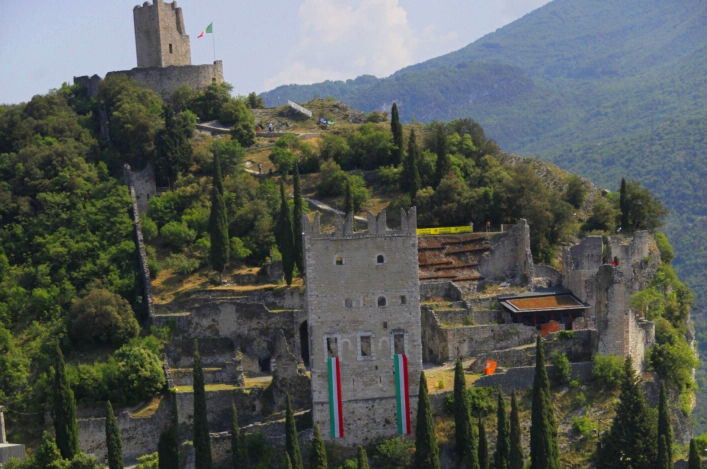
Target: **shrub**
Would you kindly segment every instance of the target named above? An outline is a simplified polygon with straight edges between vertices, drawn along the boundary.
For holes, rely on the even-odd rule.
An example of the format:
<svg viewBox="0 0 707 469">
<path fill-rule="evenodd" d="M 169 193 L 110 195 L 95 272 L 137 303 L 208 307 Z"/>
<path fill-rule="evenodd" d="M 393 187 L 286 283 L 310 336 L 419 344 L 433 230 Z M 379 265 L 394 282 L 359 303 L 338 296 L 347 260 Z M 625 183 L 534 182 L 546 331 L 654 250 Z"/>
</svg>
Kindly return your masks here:
<svg viewBox="0 0 707 469">
<path fill-rule="evenodd" d="M 414 441 L 407 440 L 399 436 L 382 440 L 376 447 L 372 458 L 377 462 L 380 467 L 386 469 L 401 469 L 410 466 L 414 452 Z"/>
<path fill-rule="evenodd" d="M 555 351 L 551 357 L 551 362 L 554 367 L 553 380 L 554 384 L 559 385 L 567 385 L 571 380 L 572 368 L 566 354 Z"/>
<path fill-rule="evenodd" d="M 437 388 L 441 390 L 444 389 L 445 385 L 445 382 L 443 377 L 442 377 L 438 380 L 437 387 Z"/>
<path fill-rule="evenodd" d="M 185 210 L 182 216 L 182 223 L 195 233 L 197 237 L 208 231 L 209 218 L 210 214 L 210 209 L 206 207 L 193 207 Z"/>
<path fill-rule="evenodd" d="M 141 230 L 145 241 L 149 241 L 155 238 L 158 234 L 158 228 L 155 222 L 151 219 L 145 214 L 140 214 L 141 226 Z"/>
<path fill-rule="evenodd" d="M 162 265 L 155 259 L 148 258 L 148 264 L 149 274 L 151 279 L 156 279 L 159 274 L 162 270 Z"/>
<path fill-rule="evenodd" d="M 159 464 L 158 453 L 156 452 L 151 454 L 147 454 L 137 458 L 138 463 L 135 469 L 159 469 Z"/>
<path fill-rule="evenodd" d="M 238 261 L 242 261 L 253 253 L 246 247 L 243 242 L 240 238 L 232 237 L 230 243 L 230 250 L 231 258 Z"/>
<path fill-rule="evenodd" d="M 322 137 L 319 143 L 319 156 L 322 161 L 334 160 L 339 165 L 348 159 L 350 151 L 347 141 L 341 136 L 333 134 L 327 134 Z"/>
<path fill-rule="evenodd" d="M 113 377 L 112 394 L 117 394 L 120 402 L 138 402 L 156 396 L 164 387 L 166 383 L 161 358 L 142 346 L 123 345 L 114 355 L 111 359 L 115 365 L 115 373 Z"/>
<path fill-rule="evenodd" d="M 315 188 L 318 195 L 323 197 L 332 196 L 339 196 L 344 194 L 347 175 L 338 164 L 332 161 L 325 161 L 322 165 Z"/>
<path fill-rule="evenodd" d="M 370 113 L 366 116 L 366 122 L 372 123 L 376 123 L 387 122 L 388 120 L 388 112 L 382 113 L 381 112 L 376 110 Z"/>
<path fill-rule="evenodd" d="M 168 245 L 180 251 L 183 250 L 196 239 L 196 232 L 190 229 L 185 223 L 179 222 L 170 222 L 162 227 L 161 234 Z"/>
<path fill-rule="evenodd" d="M 591 420 L 585 415 L 580 418 L 576 417 L 572 418 L 572 427 L 575 432 L 585 437 L 590 437 L 592 434 L 595 427 Z"/>
<path fill-rule="evenodd" d="M 354 210 L 356 212 L 360 212 L 364 204 L 368 201 L 370 197 L 368 189 L 366 188 L 364 179 L 360 176 L 356 175 L 350 175 L 349 179 L 351 186 Z"/>
<path fill-rule="evenodd" d="M 575 332 L 573 331 L 569 331 L 565 330 L 563 331 L 559 331 L 556 338 L 565 340 L 567 339 L 571 339 L 575 338 Z"/>
<path fill-rule="evenodd" d="M 86 344 L 101 343 L 118 345 L 139 334 L 139 325 L 128 302 L 121 296 L 104 289 L 95 289 L 72 305 L 69 316 L 69 335 L 73 341 Z"/>
<path fill-rule="evenodd" d="M 167 268 L 178 274 L 186 275 L 190 274 L 195 271 L 199 268 L 199 260 L 195 259 L 191 259 L 187 257 L 183 254 L 172 254 L 166 259 L 166 264 Z"/>
<path fill-rule="evenodd" d="M 612 389 L 616 389 L 620 384 L 624 374 L 624 361 L 622 357 L 611 355 L 595 355 L 593 359 L 594 363 L 592 370 L 592 376 L 605 386 Z"/>
<path fill-rule="evenodd" d="M 669 264 L 675 257 L 673 249 L 665 234 L 661 232 L 656 232 L 654 235 L 661 257 L 661 262 Z"/>
<path fill-rule="evenodd" d="M 251 464 L 252 469 L 269 469 L 275 466 L 275 449 L 268 443 L 263 434 L 259 432 L 246 435 L 246 443 L 248 454 Z"/>
<path fill-rule="evenodd" d="M 255 128 L 255 119 L 252 113 L 241 100 L 233 102 L 235 103 L 233 111 L 234 125 L 231 134 L 232 138 L 238 141 L 242 147 L 246 148 L 252 146 L 255 142 L 256 135 Z"/>
<path fill-rule="evenodd" d="M 401 174 L 401 170 L 392 165 L 389 166 L 383 166 L 377 169 L 377 174 L 379 181 L 381 185 L 387 188 L 391 188 L 395 189 L 399 187 L 400 183 Z"/>
<path fill-rule="evenodd" d="M 587 190 L 581 177 L 577 175 L 571 175 L 569 179 L 568 184 L 563 197 L 565 201 L 572 205 L 575 208 L 580 208 L 586 199 Z"/>
</svg>

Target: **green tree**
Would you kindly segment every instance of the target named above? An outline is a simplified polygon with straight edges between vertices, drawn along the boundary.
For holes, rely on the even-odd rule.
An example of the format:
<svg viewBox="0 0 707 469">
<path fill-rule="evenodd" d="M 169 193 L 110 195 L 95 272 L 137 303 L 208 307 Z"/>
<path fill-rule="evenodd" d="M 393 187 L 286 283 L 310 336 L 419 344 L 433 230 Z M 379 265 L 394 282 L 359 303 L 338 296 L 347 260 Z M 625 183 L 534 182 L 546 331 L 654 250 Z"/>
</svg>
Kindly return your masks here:
<svg viewBox="0 0 707 469">
<path fill-rule="evenodd" d="M 498 395 L 497 410 L 497 441 L 494 456 L 494 465 L 495 469 L 510 469 L 510 432 L 505 401 L 502 392 L 499 391 Z"/>
<path fill-rule="evenodd" d="M 293 217 L 294 254 L 295 260 L 295 264 L 300 274 L 304 273 L 304 259 L 303 255 L 302 226 L 303 204 L 301 190 L 299 170 L 298 166 L 296 163 L 293 169 L 295 169 L 293 177 L 293 194 L 294 198 Z"/>
<path fill-rule="evenodd" d="M 246 446 L 244 437 L 240 432 L 240 428 L 238 422 L 238 417 L 236 405 L 232 403 L 231 435 L 232 468 L 233 469 L 250 469 L 250 464 L 247 446 Z"/>
<path fill-rule="evenodd" d="M 228 225 L 227 214 L 224 199 L 223 179 L 222 180 L 220 159 L 217 152 L 214 155 L 214 169 L 213 184 L 211 198 L 211 209 L 209 227 L 211 245 L 210 250 L 210 259 L 213 269 L 219 273 L 219 279 L 222 284 L 223 278 L 223 271 L 229 260 L 229 248 Z"/>
<path fill-rule="evenodd" d="M 610 429 L 602 436 L 597 455 L 597 467 L 609 469 L 649 469 L 654 468 L 657 460 L 657 421 L 655 413 L 647 404 L 641 386 L 641 380 L 633 368 L 631 356 L 625 358 L 619 402 L 616 407 L 616 413 Z"/>
<path fill-rule="evenodd" d="M 478 447 L 478 455 L 479 465 L 480 469 L 489 469 L 489 465 L 490 461 L 489 459 L 488 440 L 486 434 L 485 426 L 483 420 L 479 415 L 478 424 L 478 436 L 479 440 Z"/>
<path fill-rule="evenodd" d="M 581 177 L 573 174 L 569 178 L 567 186 L 563 195 L 564 200 L 570 204 L 575 208 L 580 208 L 586 199 L 587 190 Z"/>
<path fill-rule="evenodd" d="M 356 228 L 356 223 L 355 218 L 356 214 L 354 206 L 353 190 L 352 189 L 351 181 L 348 177 L 346 180 L 345 192 L 344 211 L 348 217 L 348 214 L 352 214 L 353 219 L 353 223 L 352 228 L 355 232 Z"/>
<path fill-rule="evenodd" d="M 448 174 L 451 169 L 451 162 L 447 153 L 447 137 L 444 125 L 438 125 L 436 133 L 436 150 L 437 158 L 435 176 L 435 188 L 439 185 L 443 178 Z"/>
<path fill-rule="evenodd" d="M 327 469 L 327 460 L 326 449 L 317 424 L 314 425 L 314 434 L 310 458 L 310 469 Z"/>
<path fill-rule="evenodd" d="M 297 437 L 297 433 L 291 401 L 288 392 L 286 399 L 286 418 L 285 425 L 286 447 L 287 456 L 292 464 L 292 469 L 303 469 L 303 464 L 302 457 Z"/>
<path fill-rule="evenodd" d="M 172 422 L 168 428 L 160 434 L 160 437 L 158 443 L 158 464 L 159 469 L 179 469 L 179 446 L 176 423 Z"/>
<path fill-rule="evenodd" d="M 688 465 L 688 469 L 702 469 L 702 462 L 697 446 L 696 441 L 694 438 L 690 440 L 689 453 Z"/>
<path fill-rule="evenodd" d="M 293 469 L 293 468 L 289 454 L 286 454 L 285 457 L 285 469 Z"/>
<path fill-rule="evenodd" d="M 55 378 L 54 387 L 54 423 L 56 439 L 56 445 L 59 449 L 63 458 L 70 460 L 79 452 L 78 425 L 76 413 L 76 406 L 73 392 L 68 383 L 65 366 L 64 357 L 57 342 L 56 349 Z"/>
<path fill-rule="evenodd" d="M 106 401 L 106 419 L 105 423 L 106 441 L 108 465 L 109 469 L 123 469 L 123 463 L 122 442 L 117 420 L 114 414 L 110 401 Z"/>
<path fill-rule="evenodd" d="M 660 468 L 660 461 L 667 461 L 672 468 L 673 455 L 672 451 L 673 433 L 670 418 L 670 414 L 664 381 L 661 379 L 660 390 L 660 396 L 658 410 L 658 438 L 665 438 L 665 444 L 664 448 L 666 455 L 661 454 L 660 444 L 658 458 Z"/>
<path fill-rule="evenodd" d="M 191 143 L 189 140 L 189 129 L 185 128 L 183 120 L 177 119 L 173 107 L 167 104 L 163 106 L 165 127 L 158 131 L 156 137 L 156 155 L 155 165 L 156 175 L 159 180 L 166 182 L 170 188 L 176 179 L 179 172 L 187 172 L 190 168 L 193 162 L 193 151 Z"/>
<path fill-rule="evenodd" d="M 280 180 L 280 196 L 281 200 L 280 211 L 277 227 L 278 233 L 277 237 L 279 250 L 282 256 L 282 263 L 287 285 L 291 285 L 295 263 L 293 225 L 289 207 L 285 193 L 285 188 L 284 181 Z"/>
<path fill-rule="evenodd" d="M 659 441 L 658 448 L 658 456 L 656 468 L 661 469 L 672 469 L 672 461 L 668 457 L 668 444 L 664 435 L 660 435 L 658 441 Z"/>
<path fill-rule="evenodd" d="M 233 123 L 233 128 L 231 131 L 232 138 L 238 141 L 242 147 L 247 148 L 251 146 L 255 143 L 256 134 L 255 129 L 255 119 L 253 114 L 241 100 L 234 100 L 226 106 L 228 113 L 228 117 Z"/>
<path fill-rule="evenodd" d="M 662 220 L 668 213 L 658 198 L 653 196 L 646 188 L 642 187 L 639 181 L 622 181 L 620 205 L 623 204 L 621 208 L 622 218 L 621 220 L 623 229 L 636 230 L 655 230 L 663 225 Z M 623 223 L 628 223 L 625 227 Z"/>
<path fill-rule="evenodd" d="M 194 426 L 193 443 L 195 455 L 195 469 L 212 469 L 212 456 L 209 432 L 209 428 L 204 380 L 201 358 L 198 349 L 198 341 L 194 340 L 194 347 L 193 384 L 193 403 L 194 407 L 193 412 Z"/>
<path fill-rule="evenodd" d="M 511 403 L 510 436 L 509 469 L 525 469 L 525 460 L 522 443 L 522 429 L 520 421 L 519 411 L 515 389 L 512 394 Z"/>
<path fill-rule="evenodd" d="M 404 153 L 403 128 L 400 122 L 397 104 L 393 103 L 391 114 L 391 130 L 393 137 L 394 148 L 391 155 L 391 163 L 396 166 L 402 162 Z"/>
<path fill-rule="evenodd" d="M 98 343 L 119 345 L 139 335 L 140 328 L 129 302 L 119 295 L 102 288 L 93 289 L 84 297 L 76 301 L 71 307 L 69 314 L 68 328 L 69 336 L 75 344 L 89 344 Z"/>
<path fill-rule="evenodd" d="M 264 109 L 265 105 L 263 99 L 257 96 L 256 92 L 252 92 L 247 95 L 246 102 L 250 109 Z"/>
<path fill-rule="evenodd" d="M 192 95 L 187 107 L 198 116 L 203 121 L 212 121 L 220 118 L 222 107 L 233 100 L 230 92 L 234 87 L 228 83 L 212 83 L 204 90 Z"/>
<path fill-rule="evenodd" d="M 365 450 L 362 446 L 358 446 L 357 463 L 357 469 L 370 469 L 369 467 L 367 454 Z"/>
<path fill-rule="evenodd" d="M 413 467 L 416 469 L 441 469 L 439 457 L 439 450 L 434 430 L 434 424 L 428 391 L 427 382 L 424 373 L 421 371 L 418 398 L 417 423 L 415 439 L 415 451 Z"/>
<path fill-rule="evenodd" d="M 553 380 L 556 385 L 567 385 L 571 381 L 572 375 L 572 368 L 566 354 L 554 351 L 551 357 L 551 362 L 554 368 Z"/>
<path fill-rule="evenodd" d="M 67 461 L 62 458 L 62 454 L 50 433 L 45 431 L 42 437 L 42 443 L 34 456 L 34 466 L 38 469 L 65 469 L 67 465 Z"/>
<path fill-rule="evenodd" d="M 478 456 L 472 426 L 469 400 L 467 395 L 466 380 L 463 367 L 461 360 L 457 360 L 455 367 L 454 382 L 454 404 L 455 438 L 456 446 L 459 457 L 470 469 L 475 469 L 478 464 Z"/>
<path fill-rule="evenodd" d="M 629 215 L 628 200 L 627 185 L 626 180 L 622 177 L 620 187 L 620 197 L 619 201 L 620 217 L 620 226 L 623 230 L 627 230 L 629 227 Z"/>
<path fill-rule="evenodd" d="M 421 181 L 417 162 L 419 158 L 420 152 L 416 139 L 414 128 L 409 135 L 407 154 L 403 161 L 402 173 L 400 178 L 401 190 L 409 194 L 412 206 L 414 205 L 417 192 L 421 189 Z"/>
<path fill-rule="evenodd" d="M 557 426 L 551 401 L 549 381 L 545 367 L 544 349 L 542 343 L 542 337 L 538 334 L 536 345 L 536 365 L 532 393 L 532 410 L 530 436 L 530 443 L 531 469 L 560 469 L 559 458 L 559 451 L 557 439 Z"/>
</svg>

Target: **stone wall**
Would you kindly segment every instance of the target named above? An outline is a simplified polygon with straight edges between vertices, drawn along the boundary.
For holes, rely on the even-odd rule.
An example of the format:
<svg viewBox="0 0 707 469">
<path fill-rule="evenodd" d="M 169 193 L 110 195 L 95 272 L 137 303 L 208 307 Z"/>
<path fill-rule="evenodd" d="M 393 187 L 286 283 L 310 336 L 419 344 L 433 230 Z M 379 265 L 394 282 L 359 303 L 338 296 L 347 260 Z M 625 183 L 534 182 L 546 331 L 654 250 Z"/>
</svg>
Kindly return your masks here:
<svg viewBox="0 0 707 469">
<path fill-rule="evenodd" d="M 377 216 L 368 213 L 368 231 L 354 232 L 351 215 L 345 221 L 337 220 L 335 233 L 331 235 L 320 233 L 320 216 L 316 214 L 313 222 L 303 216 L 303 224 L 306 270 L 306 288 L 310 336 L 313 419 L 322 429 L 328 428 L 330 419 L 327 365 L 329 354 L 336 354 L 340 360 L 344 437 L 341 442 L 346 445 L 365 444 L 397 433 L 396 396 L 394 366 L 394 353 L 405 353 L 408 358 L 408 389 L 410 396 L 410 416 L 414 420 L 422 360 L 416 224 L 416 212 L 414 206 L 408 214 L 401 210 L 401 227 L 397 230 L 388 230 L 385 211 Z M 329 432 L 324 431 L 324 439 L 330 439 Z"/>
<path fill-rule="evenodd" d="M 535 366 L 512 368 L 503 373 L 498 373 L 481 377 L 472 384 L 476 387 L 485 387 L 500 386 L 503 392 L 507 394 L 514 390 L 519 391 L 531 389 L 534 381 Z M 592 372 L 593 362 L 583 362 L 581 363 L 572 363 L 572 379 L 581 382 L 586 382 L 590 380 L 592 376 Z M 554 376 L 554 366 L 547 365 L 546 370 L 551 381 Z"/>
<path fill-rule="evenodd" d="M 239 388 L 206 392 L 206 401 L 210 432 L 221 432 L 230 430 L 232 413 L 231 409 L 233 404 L 237 406 L 239 417 L 239 425 L 251 424 L 262 419 L 262 413 L 264 405 L 264 389 L 257 388 Z M 180 392 L 175 394 L 180 435 L 190 438 L 193 425 L 193 393 L 184 393 Z"/>
<path fill-rule="evenodd" d="M 147 1 L 141 6 L 135 6 L 133 11 L 137 59 L 137 63 L 139 68 L 154 67 L 162 67 L 174 65 L 191 65 L 190 41 L 185 29 L 182 9 L 177 7 L 176 1 L 169 4 L 165 3 L 161 0 L 153 0 L 152 6 Z"/>
<path fill-rule="evenodd" d="M 571 290 L 574 295 L 584 302 L 590 305 L 584 314 L 589 318 L 596 316 L 595 305 L 596 301 L 595 284 L 595 275 L 602 264 L 603 250 L 603 241 L 601 236 L 589 236 L 572 246 L 562 248 L 562 272 L 563 286 Z"/>
<path fill-rule="evenodd" d="M 435 312 L 440 322 L 445 325 L 481 325 L 495 323 L 510 323 L 511 319 L 510 314 L 500 310 L 474 310 L 466 309 L 444 310 L 435 309 Z"/>
<path fill-rule="evenodd" d="M 525 283 L 534 277 L 534 267 L 530 246 L 529 227 L 525 219 L 521 219 L 504 234 L 497 234 L 491 237 L 490 242 L 491 249 L 479 259 L 478 268 L 480 274 L 487 280 L 494 280 L 502 278 L 515 284 Z"/>
<path fill-rule="evenodd" d="M 157 190 L 153 166 L 149 163 L 143 170 L 137 171 L 132 171 L 132 182 L 134 186 L 140 213 L 147 213 L 149 200 L 153 197 L 157 196 Z"/>
<path fill-rule="evenodd" d="M 275 349 L 273 360 L 273 367 L 274 365 L 272 386 L 274 406 L 275 411 L 286 409 L 286 400 L 288 394 L 295 409 L 310 409 L 312 404 L 311 397 L 311 383 L 310 379 L 307 375 L 303 360 L 292 353 L 289 348 L 283 331 L 279 331 L 276 336 Z"/>
</svg>

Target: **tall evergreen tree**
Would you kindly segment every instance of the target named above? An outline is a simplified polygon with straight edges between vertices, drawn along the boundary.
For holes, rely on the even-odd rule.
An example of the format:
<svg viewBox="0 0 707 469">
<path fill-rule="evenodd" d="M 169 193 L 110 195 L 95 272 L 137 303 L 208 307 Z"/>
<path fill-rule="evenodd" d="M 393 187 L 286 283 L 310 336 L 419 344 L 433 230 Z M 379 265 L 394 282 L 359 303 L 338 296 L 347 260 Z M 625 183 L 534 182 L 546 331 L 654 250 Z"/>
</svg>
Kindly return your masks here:
<svg viewBox="0 0 707 469">
<path fill-rule="evenodd" d="M 237 408 L 234 403 L 232 405 L 231 436 L 232 468 L 235 469 L 250 469 L 250 464 L 248 452 L 243 435 L 241 435 L 238 420 Z"/>
<path fill-rule="evenodd" d="M 327 460 L 326 449 L 318 425 L 315 423 L 314 430 L 314 437 L 312 443 L 312 448 L 310 456 L 310 469 L 327 469 Z"/>
<path fill-rule="evenodd" d="M 437 125 L 436 142 L 437 160 L 436 164 L 435 183 L 435 188 L 448 173 L 451 169 L 451 162 L 449 158 L 447 146 L 447 137 L 445 128 L 443 124 Z"/>
<path fill-rule="evenodd" d="M 295 163 L 293 181 L 294 200 L 293 221 L 294 250 L 295 264 L 300 274 L 304 273 L 304 259 L 303 254 L 302 225 L 303 205 L 301 190 L 300 178 L 298 164 Z"/>
<path fill-rule="evenodd" d="M 293 469 L 293 468 L 289 454 L 286 454 L 285 457 L 285 469 Z"/>
<path fill-rule="evenodd" d="M 536 345 L 536 366 L 532 394 L 532 409 L 530 437 L 530 450 L 531 462 L 530 469 L 560 469 L 558 444 L 557 439 L 558 431 L 551 400 L 550 387 L 545 365 L 544 349 L 542 343 L 542 337 L 538 334 Z"/>
<path fill-rule="evenodd" d="M 658 438 L 665 437 L 665 452 L 666 450 L 665 460 L 669 461 L 670 468 L 672 468 L 672 464 L 673 458 L 672 449 L 673 433 L 670 418 L 670 414 L 664 381 L 661 380 L 659 405 L 658 410 Z M 661 460 L 660 445 L 658 459 Z"/>
<path fill-rule="evenodd" d="M 654 410 L 650 408 L 646 402 L 641 386 L 641 380 L 636 374 L 633 368 L 631 358 L 629 355 L 625 360 L 619 401 L 616 407 L 616 413 L 610 429 L 602 435 L 601 444 L 597 453 L 597 467 L 612 469 L 651 469 L 655 467 L 658 455 L 657 420 Z"/>
<path fill-rule="evenodd" d="M 659 437 L 658 452 L 657 469 L 668 469 L 672 468 L 672 462 L 668 458 L 668 445 L 666 439 L 664 435 L 660 435 Z"/>
<path fill-rule="evenodd" d="M 479 417 L 478 422 L 478 455 L 479 465 L 480 469 L 489 469 L 489 458 L 488 441 L 485 428 L 485 425 L 481 417 Z"/>
<path fill-rule="evenodd" d="M 278 237 L 279 247 L 282 257 L 282 262 L 286 283 L 291 286 L 295 261 L 293 226 L 289 207 L 285 193 L 284 181 L 280 180 L 280 186 L 281 204 L 278 225 L 279 235 Z"/>
<path fill-rule="evenodd" d="M 628 229 L 630 224 L 629 215 L 629 205 L 626 180 L 622 177 L 620 188 L 620 193 L 619 206 L 621 214 L 620 226 L 624 230 Z"/>
<path fill-rule="evenodd" d="M 353 197 L 353 192 L 350 179 L 347 178 L 345 188 L 345 212 L 347 216 L 351 212 L 353 219 L 353 223 L 352 228 L 355 232 L 356 228 L 356 223 L 355 216 L 356 216 Z"/>
<path fill-rule="evenodd" d="M 179 454 L 178 450 L 179 446 L 176 423 L 172 422 L 168 428 L 160 434 L 160 437 L 158 443 L 158 469 L 179 469 Z"/>
<path fill-rule="evenodd" d="M 193 399 L 194 411 L 193 409 L 194 428 L 193 443 L 195 455 L 195 469 L 212 469 L 212 456 L 209 432 L 209 427 L 206 402 L 204 379 L 200 355 L 198 349 L 198 343 L 195 339 L 194 344 L 193 390 Z"/>
<path fill-rule="evenodd" d="M 520 422 L 519 410 L 515 390 L 512 394 L 511 405 L 510 434 L 509 469 L 525 469 L 525 460 L 522 443 L 522 428 Z"/>
<path fill-rule="evenodd" d="M 157 157 L 155 162 L 157 177 L 162 181 L 166 181 L 169 187 L 172 187 L 172 183 L 176 180 L 178 173 L 188 171 L 193 161 L 193 150 L 189 138 L 190 132 L 185 129 L 183 123 L 175 114 L 173 107 L 166 103 L 163 107 L 165 127 L 156 134 L 155 142 Z"/>
<path fill-rule="evenodd" d="M 688 469 L 702 469 L 702 462 L 697 446 L 696 441 L 693 437 L 690 442 L 689 454 L 688 465 Z"/>
<path fill-rule="evenodd" d="M 469 399 L 467 395 L 466 380 L 461 360 L 457 360 L 455 368 L 454 381 L 454 409 L 455 431 L 455 438 L 458 455 L 460 460 L 465 462 L 471 469 L 478 465 L 478 457 L 472 427 Z"/>
<path fill-rule="evenodd" d="M 434 426 L 426 378 L 423 371 L 421 372 L 418 397 L 417 423 L 415 441 L 414 469 L 441 469 L 439 457 L 439 450 L 434 430 Z"/>
<path fill-rule="evenodd" d="M 79 452 L 78 425 L 76 414 L 76 406 L 73 392 L 70 388 L 66 374 L 64 358 L 58 343 L 57 342 L 56 348 L 55 379 L 53 392 L 54 394 L 54 423 L 56 439 L 56 445 L 59 449 L 63 458 L 70 460 Z"/>
<path fill-rule="evenodd" d="M 357 462 L 357 469 L 370 469 L 368 462 L 368 458 L 365 449 L 361 446 L 358 447 Z"/>
<path fill-rule="evenodd" d="M 106 418 L 105 425 L 106 439 L 107 457 L 109 469 L 123 469 L 124 465 L 123 463 L 122 442 L 117 420 L 114 414 L 110 401 L 106 401 Z"/>
<path fill-rule="evenodd" d="M 287 394 L 286 407 L 286 423 L 285 421 L 286 448 L 287 454 L 292 465 L 292 469 L 303 469 L 303 462 L 298 440 L 295 422 L 294 415 L 289 394 Z"/>
<path fill-rule="evenodd" d="M 404 153 L 403 128 L 400 122 L 398 109 L 396 103 L 393 103 L 391 114 L 391 130 L 393 137 L 393 143 L 395 147 L 392 152 L 392 164 L 396 166 L 400 164 L 402 161 Z"/>
<path fill-rule="evenodd" d="M 219 273 L 219 277 L 221 282 L 223 281 L 223 271 L 229 260 L 229 248 L 228 225 L 226 208 L 224 200 L 224 192 L 222 179 L 220 158 L 217 152 L 214 156 L 214 172 L 211 199 L 211 207 L 209 228 L 211 245 L 210 250 L 210 259 L 213 269 Z"/>
<path fill-rule="evenodd" d="M 499 390 L 497 408 L 497 438 L 496 449 L 494 455 L 494 465 L 495 469 L 509 469 L 510 459 L 510 439 L 508 419 L 506 412 L 505 400 L 502 393 Z"/>
<path fill-rule="evenodd" d="M 409 194 L 412 205 L 415 205 L 416 194 L 420 189 L 421 183 L 419 171 L 417 163 L 419 158 L 419 148 L 416 139 L 414 129 L 410 133 L 408 144 L 407 154 L 404 159 L 401 174 L 400 185 L 401 183 L 401 190 Z"/>
</svg>

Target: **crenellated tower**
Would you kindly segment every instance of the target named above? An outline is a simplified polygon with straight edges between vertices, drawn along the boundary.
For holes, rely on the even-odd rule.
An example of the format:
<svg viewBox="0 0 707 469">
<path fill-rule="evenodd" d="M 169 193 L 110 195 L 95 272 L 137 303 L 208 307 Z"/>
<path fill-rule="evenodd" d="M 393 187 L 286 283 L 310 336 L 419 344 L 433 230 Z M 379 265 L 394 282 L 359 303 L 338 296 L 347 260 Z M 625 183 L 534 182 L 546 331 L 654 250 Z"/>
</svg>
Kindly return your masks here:
<svg viewBox="0 0 707 469">
<path fill-rule="evenodd" d="M 177 6 L 177 2 L 165 3 L 161 0 L 153 0 L 152 4 L 146 1 L 142 6 L 135 6 L 133 11 L 138 68 L 161 67 L 191 65 L 190 41 L 185 29 L 182 9 Z"/>
</svg>

